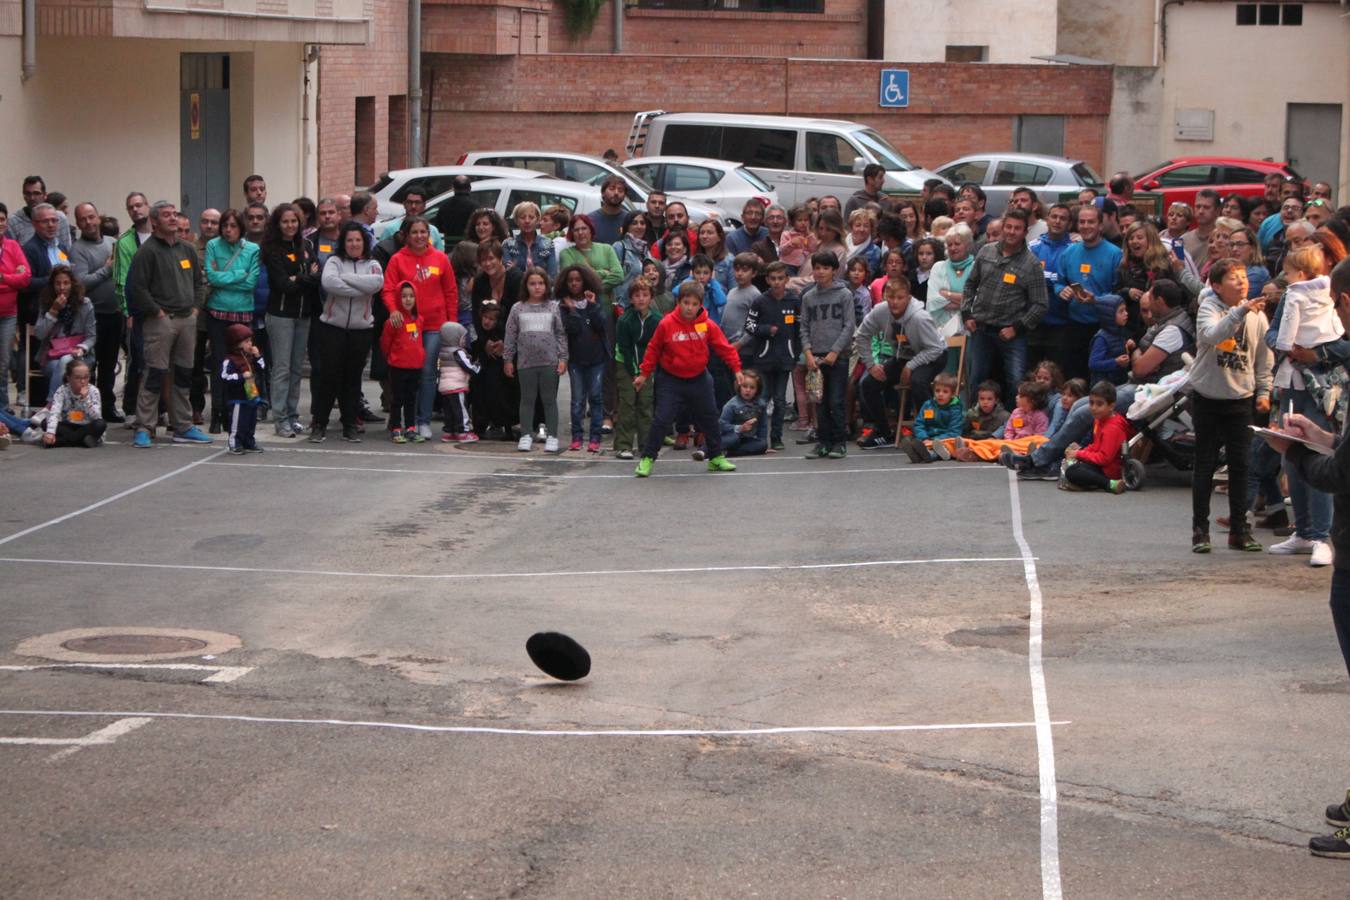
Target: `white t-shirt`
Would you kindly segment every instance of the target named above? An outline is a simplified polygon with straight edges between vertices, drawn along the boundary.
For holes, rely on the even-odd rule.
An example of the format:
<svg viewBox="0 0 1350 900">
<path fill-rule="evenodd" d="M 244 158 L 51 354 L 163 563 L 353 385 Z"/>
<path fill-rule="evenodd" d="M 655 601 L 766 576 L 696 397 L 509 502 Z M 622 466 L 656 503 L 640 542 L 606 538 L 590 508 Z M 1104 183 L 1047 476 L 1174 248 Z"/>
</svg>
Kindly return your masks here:
<svg viewBox="0 0 1350 900">
<path fill-rule="evenodd" d="M 1150 347 L 1162 350 L 1169 356 L 1183 348 L 1185 339 L 1181 330 L 1175 324 L 1164 327 L 1155 337 Z"/>
</svg>

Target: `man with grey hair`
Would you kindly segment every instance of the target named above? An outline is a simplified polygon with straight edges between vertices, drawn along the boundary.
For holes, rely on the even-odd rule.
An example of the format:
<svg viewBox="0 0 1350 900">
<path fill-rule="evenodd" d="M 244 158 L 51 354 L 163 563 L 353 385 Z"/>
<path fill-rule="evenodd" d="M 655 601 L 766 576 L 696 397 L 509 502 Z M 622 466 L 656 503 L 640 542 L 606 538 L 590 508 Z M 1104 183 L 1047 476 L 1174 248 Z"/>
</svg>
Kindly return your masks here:
<svg viewBox="0 0 1350 900">
<path fill-rule="evenodd" d="M 47 204 L 47 190 L 43 178 L 38 175 L 30 175 L 23 180 L 22 190 L 25 206 L 11 214 L 8 220 L 8 235 L 21 245 L 25 243 L 34 235 L 35 229 L 34 215 L 38 206 Z M 59 221 L 57 239 L 60 249 L 69 253 L 72 234 L 66 215 L 53 207 Z"/>
<path fill-rule="evenodd" d="M 142 320 L 146 373 L 137 398 L 136 427 L 133 448 L 151 448 L 163 385 L 172 368 L 169 414 L 174 443 L 210 444 L 212 440 L 192 423 L 189 395 L 196 335 L 196 318 L 206 299 L 205 281 L 198 256 L 192 245 L 178 238 L 178 214 L 174 203 L 159 200 L 151 207 L 152 237 L 137 250 L 126 286 L 132 309 Z"/>
<path fill-rule="evenodd" d="M 738 228 L 728 231 L 725 236 L 725 251 L 731 256 L 751 251 L 753 244 L 767 237 L 768 232 L 763 224 L 765 216 L 765 204 L 757 198 L 751 198 L 744 203 L 742 213 L 742 225 Z"/>
<path fill-rule="evenodd" d="M 764 214 L 764 224 L 766 235 L 752 244 L 751 251 L 759 256 L 764 265 L 779 261 L 778 247 L 788 223 L 788 212 L 782 205 L 774 203 L 767 207 Z M 762 271 L 755 283 L 762 290 L 768 289 Z"/>
</svg>

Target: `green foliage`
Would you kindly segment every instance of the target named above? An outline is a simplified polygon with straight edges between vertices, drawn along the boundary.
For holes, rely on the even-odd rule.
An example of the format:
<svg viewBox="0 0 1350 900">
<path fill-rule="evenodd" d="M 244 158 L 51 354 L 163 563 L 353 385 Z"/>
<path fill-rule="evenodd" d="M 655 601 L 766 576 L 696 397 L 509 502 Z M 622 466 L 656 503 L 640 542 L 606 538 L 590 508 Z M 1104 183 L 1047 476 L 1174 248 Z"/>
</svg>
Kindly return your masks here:
<svg viewBox="0 0 1350 900">
<path fill-rule="evenodd" d="M 580 39 L 590 34 L 599 15 L 601 7 L 606 0 L 559 0 L 564 12 L 564 24 L 569 37 L 575 40 Z"/>
</svg>

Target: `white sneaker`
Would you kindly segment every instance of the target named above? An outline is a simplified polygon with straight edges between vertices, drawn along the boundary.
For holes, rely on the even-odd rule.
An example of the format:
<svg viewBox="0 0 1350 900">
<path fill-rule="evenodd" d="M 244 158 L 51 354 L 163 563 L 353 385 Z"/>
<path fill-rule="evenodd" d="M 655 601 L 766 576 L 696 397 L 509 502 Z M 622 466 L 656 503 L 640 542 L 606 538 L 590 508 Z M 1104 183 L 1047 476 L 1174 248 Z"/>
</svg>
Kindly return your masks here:
<svg viewBox="0 0 1350 900">
<path fill-rule="evenodd" d="M 941 440 L 934 440 L 933 446 L 934 451 L 941 460 L 948 461 L 952 460 L 952 455 L 945 442 Z"/>
<path fill-rule="evenodd" d="M 430 440 L 433 436 L 431 428 L 429 424 L 417 425 L 417 433 L 426 440 Z"/>
<path fill-rule="evenodd" d="M 517 447 L 518 451 L 523 452 L 528 452 L 532 449 L 533 439 L 530 434 L 524 434 L 519 439 Z"/>
<path fill-rule="evenodd" d="M 555 437 L 550 436 L 546 438 L 545 445 L 545 453 L 557 453 L 560 451 L 559 440 Z"/>
<path fill-rule="evenodd" d="M 1319 542 L 1309 541 L 1295 534 L 1284 541 L 1266 548 L 1268 553 L 1279 555 L 1308 554 L 1312 553 Z"/>
<path fill-rule="evenodd" d="M 1322 567 L 1332 565 L 1334 558 L 1334 552 L 1330 542 L 1323 540 L 1312 542 L 1313 546 L 1309 562 L 1310 566 L 1317 567 Z"/>
<path fill-rule="evenodd" d="M 540 425 L 538 429 L 536 439 L 542 441 L 546 441 L 548 438 L 546 427 L 544 425 Z"/>
</svg>

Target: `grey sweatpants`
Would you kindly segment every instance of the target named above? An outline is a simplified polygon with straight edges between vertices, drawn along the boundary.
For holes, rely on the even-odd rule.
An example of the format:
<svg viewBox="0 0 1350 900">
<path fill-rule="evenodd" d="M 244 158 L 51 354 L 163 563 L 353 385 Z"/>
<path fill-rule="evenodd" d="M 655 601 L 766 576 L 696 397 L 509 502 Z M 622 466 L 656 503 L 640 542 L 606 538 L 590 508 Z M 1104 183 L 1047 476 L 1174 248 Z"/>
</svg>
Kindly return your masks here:
<svg viewBox="0 0 1350 900">
<path fill-rule="evenodd" d="M 520 383 L 520 402 L 519 413 L 524 435 L 528 432 L 534 415 L 536 395 L 543 401 L 545 422 L 548 435 L 554 437 L 558 436 L 558 409 L 557 398 L 560 379 L 555 366 L 536 366 L 519 369 L 517 373 Z"/>
</svg>

